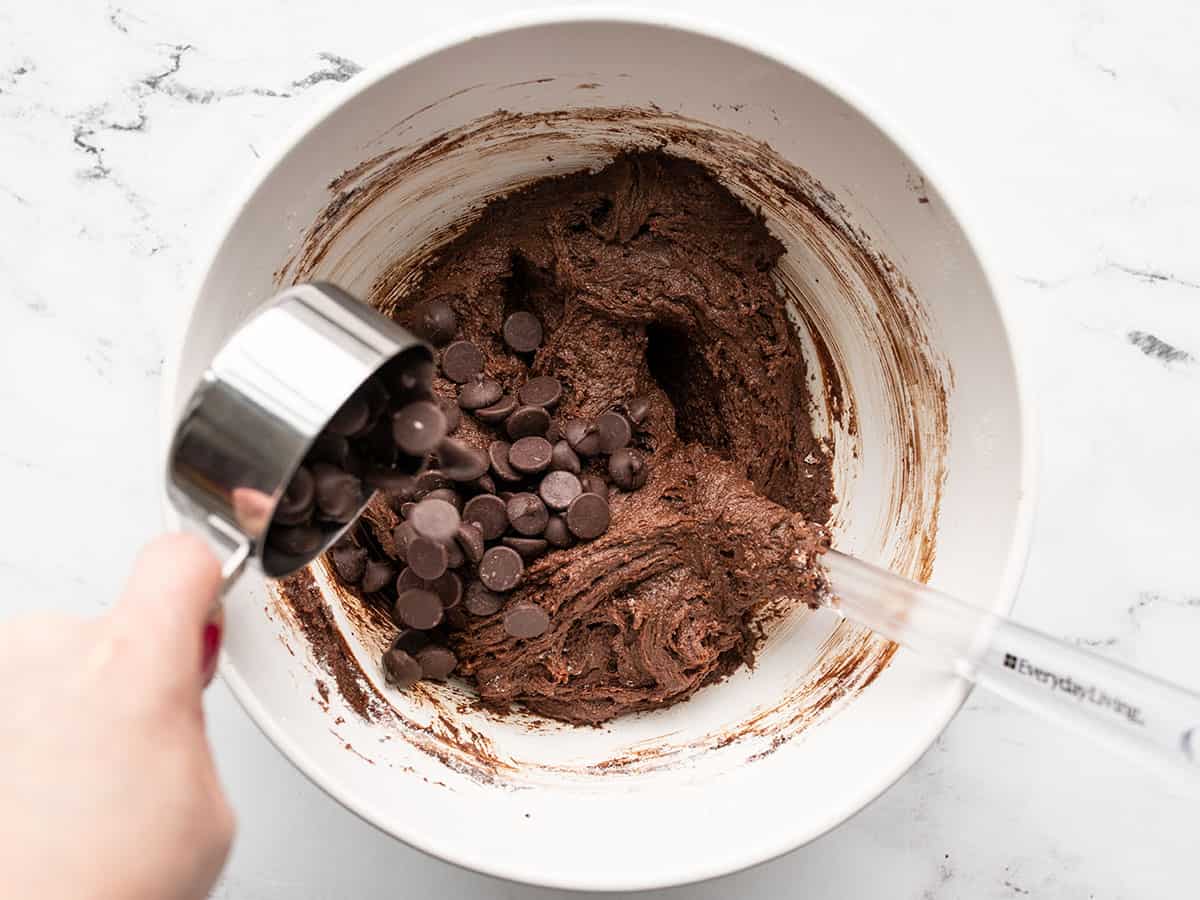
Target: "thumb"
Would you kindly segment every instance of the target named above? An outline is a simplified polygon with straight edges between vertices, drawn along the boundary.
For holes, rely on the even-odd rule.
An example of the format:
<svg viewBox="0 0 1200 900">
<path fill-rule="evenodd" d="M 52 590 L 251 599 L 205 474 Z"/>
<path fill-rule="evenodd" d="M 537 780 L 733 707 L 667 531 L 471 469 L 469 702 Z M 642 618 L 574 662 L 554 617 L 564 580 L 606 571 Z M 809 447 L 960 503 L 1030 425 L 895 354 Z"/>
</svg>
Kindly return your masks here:
<svg viewBox="0 0 1200 900">
<path fill-rule="evenodd" d="M 139 554 L 112 615 L 117 625 L 168 656 L 173 668 L 180 672 L 199 673 L 202 667 L 205 622 L 215 613 L 221 585 L 220 564 L 211 549 L 198 537 L 181 533 L 159 536 L 145 546 Z"/>
</svg>

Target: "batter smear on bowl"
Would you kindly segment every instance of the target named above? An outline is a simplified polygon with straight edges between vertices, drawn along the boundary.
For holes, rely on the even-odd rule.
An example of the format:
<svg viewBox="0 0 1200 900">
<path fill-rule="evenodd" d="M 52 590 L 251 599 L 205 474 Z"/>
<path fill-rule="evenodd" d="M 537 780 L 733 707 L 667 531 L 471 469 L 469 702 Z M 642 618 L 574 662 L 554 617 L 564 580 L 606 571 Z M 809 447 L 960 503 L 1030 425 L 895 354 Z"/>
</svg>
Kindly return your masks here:
<svg viewBox="0 0 1200 900">
<path fill-rule="evenodd" d="M 406 519 L 424 495 L 461 504 L 466 533 L 463 595 L 448 606 L 439 639 L 488 705 L 506 709 L 514 704 L 571 723 L 598 724 L 622 714 L 675 704 L 752 660 L 760 636 L 753 615 L 766 601 L 806 601 L 820 584 L 814 561 L 828 539 L 824 527 L 833 499 L 828 451 L 813 437 L 804 355 L 772 276 L 783 248 L 762 222 L 698 164 L 656 152 L 623 154 L 601 171 L 549 178 L 490 204 L 476 223 L 443 250 L 399 304 L 395 316 L 442 347 L 434 384 L 460 445 L 451 464 L 488 470 L 468 489 L 406 483 L 377 498 L 357 540 L 383 560 L 406 555 Z M 531 477 L 538 467 L 572 474 L 541 482 L 546 518 L 525 492 L 504 498 L 506 476 Z M 411 634 L 385 669 L 398 685 L 420 677 L 410 660 L 426 646 Z M 401 614 L 417 582 L 410 577 L 396 598 L 381 589 Z M 451 662 L 440 654 L 434 671 L 442 676 Z"/>
</svg>

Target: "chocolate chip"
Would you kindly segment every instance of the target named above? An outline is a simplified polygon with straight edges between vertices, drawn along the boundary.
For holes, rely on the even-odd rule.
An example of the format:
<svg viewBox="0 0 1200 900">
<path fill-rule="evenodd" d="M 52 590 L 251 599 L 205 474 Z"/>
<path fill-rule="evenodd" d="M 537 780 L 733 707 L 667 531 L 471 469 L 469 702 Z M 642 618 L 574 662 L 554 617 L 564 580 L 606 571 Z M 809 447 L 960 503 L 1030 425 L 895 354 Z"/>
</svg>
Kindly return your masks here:
<svg viewBox="0 0 1200 900">
<path fill-rule="evenodd" d="M 295 526 L 272 526 L 268 533 L 268 542 L 273 549 L 292 556 L 306 556 L 315 552 L 319 547 L 323 539 L 323 533 L 321 529 L 315 526 L 303 525 Z"/>
<path fill-rule="evenodd" d="M 649 475 L 649 470 L 644 455 L 638 450 L 631 448 L 621 448 L 614 452 L 609 459 L 608 470 L 613 482 L 621 489 L 627 491 L 636 490 L 645 484 Z"/>
<path fill-rule="evenodd" d="M 556 471 L 565 471 L 578 475 L 581 471 L 581 462 L 578 456 L 571 448 L 568 442 L 563 439 L 553 445 L 550 465 L 550 469 Z"/>
<path fill-rule="evenodd" d="M 454 483 L 444 473 L 437 469 L 428 469 L 420 474 L 416 479 L 412 497 L 417 500 L 422 499 L 434 490 L 452 488 Z"/>
<path fill-rule="evenodd" d="M 366 401 L 368 407 L 370 420 L 374 422 L 387 408 L 390 401 L 390 394 L 378 377 L 372 376 L 366 380 L 356 393 Z"/>
<path fill-rule="evenodd" d="M 463 501 L 460 495 L 453 488 L 438 488 L 427 493 L 422 499 L 438 499 L 450 503 L 457 510 L 461 510 Z"/>
<path fill-rule="evenodd" d="M 413 476 L 388 467 L 376 465 L 370 465 L 364 476 L 364 483 L 373 490 L 379 490 L 386 494 L 390 500 L 404 502 L 412 497 L 416 480 Z"/>
<path fill-rule="evenodd" d="M 481 477 L 488 469 L 489 461 L 486 452 L 477 448 L 471 447 L 452 439 L 444 439 L 438 446 L 438 460 L 441 471 L 448 477 L 457 482 L 469 482 Z"/>
<path fill-rule="evenodd" d="M 405 521 L 398 524 L 392 531 L 393 544 L 397 557 L 402 560 L 407 560 L 407 549 L 409 544 L 418 536 L 416 531 L 409 522 Z"/>
<path fill-rule="evenodd" d="M 546 551 L 549 545 L 546 540 L 540 538 L 507 536 L 502 539 L 503 544 L 515 550 L 527 562 L 536 558 Z"/>
<path fill-rule="evenodd" d="M 543 436 L 549 428 L 551 420 L 548 412 L 540 406 L 521 406 L 508 417 L 505 423 L 505 429 L 510 438 L 514 440 L 534 435 Z"/>
<path fill-rule="evenodd" d="M 443 301 L 432 300 L 425 303 L 419 308 L 414 330 L 423 338 L 436 346 L 444 345 L 454 337 L 458 327 L 457 318 L 451 306 Z"/>
<path fill-rule="evenodd" d="M 522 492 L 514 495 L 507 503 L 506 507 L 508 518 L 513 529 L 524 536 L 532 536 L 541 534 L 547 524 L 549 516 L 545 505 L 538 497 L 531 493 Z"/>
<path fill-rule="evenodd" d="M 517 481 L 522 477 L 512 466 L 509 460 L 509 456 L 511 445 L 503 441 L 493 441 L 488 448 L 488 455 L 492 470 L 504 481 Z"/>
<path fill-rule="evenodd" d="M 410 354 L 402 354 L 390 360 L 379 372 L 378 376 L 386 385 L 391 393 L 391 401 L 396 408 L 417 399 L 427 399 L 434 369 L 433 362 L 423 356 L 418 357 Z"/>
<path fill-rule="evenodd" d="M 580 480 L 574 474 L 564 471 L 551 471 L 543 477 L 538 488 L 538 493 L 548 508 L 556 510 L 565 510 L 575 498 L 581 494 L 583 490 Z"/>
<path fill-rule="evenodd" d="M 517 399 L 510 394 L 503 394 L 499 400 L 492 404 L 475 410 L 474 415 L 479 421 L 492 426 L 500 425 L 517 408 Z"/>
<path fill-rule="evenodd" d="M 452 673 L 457 665 L 457 658 L 453 652 L 444 646 L 430 645 L 418 652 L 416 656 L 417 661 L 420 666 L 423 677 L 436 680 L 444 679 Z"/>
<path fill-rule="evenodd" d="M 417 629 L 403 628 L 392 643 L 392 648 L 397 649 L 414 656 L 419 650 L 428 645 L 429 637 L 426 633 Z"/>
<path fill-rule="evenodd" d="M 356 585 L 361 581 L 364 574 L 367 561 L 367 551 L 363 548 L 352 545 L 340 545 L 330 550 L 329 557 L 334 573 L 341 582 L 348 585 Z"/>
<path fill-rule="evenodd" d="M 444 545 L 447 552 L 447 569 L 456 569 L 462 566 L 465 561 L 465 557 L 460 547 L 456 541 L 450 541 Z"/>
<path fill-rule="evenodd" d="M 632 426 L 626 417 L 615 411 L 610 410 L 601 414 L 596 420 L 596 427 L 599 437 L 600 452 L 610 453 L 628 445 L 632 437 Z"/>
<path fill-rule="evenodd" d="M 409 568 L 418 576 L 426 580 L 433 580 L 445 572 L 448 564 L 448 556 L 446 548 L 441 542 L 423 536 L 419 536 L 408 543 L 406 558 Z"/>
<path fill-rule="evenodd" d="M 514 351 L 520 353 L 531 353 L 539 347 L 543 337 L 543 330 L 540 322 L 532 313 L 520 311 L 510 315 L 502 325 L 502 335 L 505 343 Z"/>
<path fill-rule="evenodd" d="M 402 504 L 399 510 L 399 514 L 406 519 L 416 507 L 416 501 L 410 501 Z"/>
<path fill-rule="evenodd" d="M 392 564 L 384 561 L 371 560 L 367 563 L 360 586 L 365 593 L 374 593 L 383 590 L 396 579 L 396 570 Z"/>
<path fill-rule="evenodd" d="M 556 378 L 549 376 L 538 376 L 527 381 L 518 391 L 518 397 L 522 404 L 542 407 L 548 409 L 552 408 L 562 399 L 563 389 L 561 384 Z"/>
<path fill-rule="evenodd" d="M 356 438 L 355 452 L 360 452 L 372 463 L 366 469 L 380 467 L 396 467 L 398 460 L 398 450 L 394 437 L 391 418 L 384 418 L 378 422 L 363 436 Z M 411 470 L 413 459 L 406 456 L 403 461 L 406 472 Z M 346 456 L 339 465 L 344 465 L 352 452 L 348 445 Z"/>
<path fill-rule="evenodd" d="M 504 613 L 503 622 L 505 631 L 511 636 L 518 639 L 529 639 L 537 637 L 545 633 L 549 626 L 549 616 L 544 609 L 537 605 L 529 602 L 520 602 L 515 604 Z"/>
<path fill-rule="evenodd" d="M 384 653 L 382 661 L 386 680 L 391 684 L 401 689 L 409 688 L 419 681 L 423 670 L 420 665 L 412 656 L 400 649 L 392 648 Z"/>
<path fill-rule="evenodd" d="M 564 428 L 564 436 L 572 450 L 582 456 L 594 456 L 600 452 L 600 437 L 595 423 L 589 420 L 573 419 L 567 422 Z"/>
<path fill-rule="evenodd" d="M 438 397 L 435 401 L 443 412 L 446 418 L 446 433 L 449 434 L 457 430 L 461 423 L 462 413 L 455 400 L 442 397 Z"/>
<path fill-rule="evenodd" d="M 493 379 L 482 376 L 476 376 L 461 388 L 458 398 L 458 405 L 465 410 L 472 411 L 491 406 L 501 399 L 503 392 L 501 384 Z"/>
<path fill-rule="evenodd" d="M 518 472 L 526 474 L 532 474 L 543 471 L 549 467 L 552 454 L 552 446 L 545 438 L 538 436 L 529 436 L 521 438 L 514 442 L 508 452 L 508 460 L 512 468 Z"/>
<path fill-rule="evenodd" d="M 411 628 L 427 630 L 436 626 L 442 620 L 443 610 L 441 601 L 437 595 L 428 589 L 412 588 L 402 592 L 398 595 L 393 608 L 393 618 L 398 623 Z"/>
<path fill-rule="evenodd" d="M 435 402 L 422 400 L 407 405 L 394 414 L 392 421 L 392 431 L 395 442 L 404 452 L 417 457 L 423 457 L 434 449 L 446 434 L 447 424 L 445 415 Z"/>
<path fill-rule="evenodd" d="M 496 485 L 491 476 L 484 474 L 470 486 L 483 493 L 495 493 L 496 489 Z"/>
<path fill-rule="evenodd" d="M 396 580 L 395 586 L 397 593 L 402 593 L 407 590 L 417 588 L 427 590 L 431 590 L 431 582 L 418 576 L 411 568 L 405 566 Z"/>
<path fill-rule="evenodd" d="M 324 517 L 339 523 L 351 521 L 364 500 L 361 481 L 353 475 L 332 465 L 323 463 L 314 465 L 312 471 L 317 508 Z"/>
<path fill-rule="evenodd" d="M 484 360 L 482 352 L 472 343 L 468 341 L 456 341 L 448 346 L 442 351 L 441 362 L 443 372 L 450 381 L 460 384 L 465 384 L 483 372 Z"/>
<path fill-rule="evenodd" d="M 580 476 L 581 485 L 584 493 L 594 493 L 606 499 L 609 492 L 608 485 L 602 477 L 591 473 L 587 473 Z"/>
<path fill-rule="evenodd" d="M 495 540 L 502 536 L 507 529 L 509 524 L 505 502 L 495 495 L 486 494 L 476 496 L 466 503 L 462 516 L 463 521 L 477 526 L 485 540 Z"/>
<path fill-rule="evenodd" d="M 474 581 L 467 586 L 465 595 L 464 604 L 468 612 L 476 616 L 487 616 L 498 612 L 503 604 L 503 597 L 487 588 L 482 582 Z"/>
<path fill-rule="evenodd" d="M 511 590 L 519 584 L 524 571 L 524 565 L 518 553 L 510 547 L 496 546 L 487 550 L 479 566 L 479 578 L 487 588 L 494 591 L 503 592 Z"/>
<path fill-rule="evenodd" d="M 463 595 L 463 587 L 461 579 L 458 575 L 452 572 L 447 572 L 437 578 L 428 582 L 426 589 L 431 590 L 439 599 L 444 610 L 452 609 L 458 605 Z"/>
<path fill-rule="evenodd" d="M 460 523 L 460 516 L 455 506 L 443 499 L 436 499 L 429 495 L 424 499 L 420 500 L 407 518 L 418 534 L 437 542 L 447 542 L 454 538 Z"/>
<path fill-rule="evenodd" d="M 610 521 L 610 512 L 607 500 L 595 493 L 582 493 L 567 508 L 566 521 L 571 533 L 582 540 L 591 540 L 603 534 L 608 528 Z"/>
<path fill-rule="evenodd" d="M 650 402 L 648 398 L 644 396 L 639 396 L 630 400 L 626 405 L 626 412 L 629 418 L 634 425 L 639 426 L 645 421 L 649 414 L 650 410 Z"/>
<path fill-rule="evenodd" d="M 545 434 L 546 439 L 553 444 L 558 442 L 561 438 L 560 428 L 557 420 L 552 419 L 550 425 Z"/>
<path fill-rule="evenodd" d="M 348 436 L 354 435 L 364 431 L 371 424 L 370 409 L 365 397 L 355 393 L 334 414 L 325 426 L 325 430 L 339 435 Z"/>
<path fill-rule="evenodd" d="M 551 516 L 544 531 L 543 535 L 549 544 L 557 548 L 565 548 L 571 546 L 574 542 L 574 538 L 569 529 L 565 520 L 560 516 Z"/>
<path fill-rule="evenodd" d="M 451 630 L 461 630 L 466 628 L 469 623 L 470 618 L 463 606 L 460 605 L 445 611 L 444 620 L 443 620 L 445 627 Z"/>
<path fill-rule="evenodd" d="M 324 462 L 344 467 L 346 461 L 350 451 L 349 443 L 345 437 L 327 432 L 322 432 L 313 441 L 306 456 L 306 463 Z"/>
<path fill-rule="evenodd" d="M 313 477 L 309 470 L 301 466 L 296 471 L 277 504 L 272 520 L 279 525 L 298 525 L 307 521 L 311 516 L 315 501 L 315 487 Z"/>
<path fill-rule="evenodd" d="M 485 548 L 482 530 L 475 524 L 468 522 L 464 522 L 460 525 L 456 536 L 456 540 L 465 558 L 473 563 L 478 563 L 482 558 Z"/>
</svg>

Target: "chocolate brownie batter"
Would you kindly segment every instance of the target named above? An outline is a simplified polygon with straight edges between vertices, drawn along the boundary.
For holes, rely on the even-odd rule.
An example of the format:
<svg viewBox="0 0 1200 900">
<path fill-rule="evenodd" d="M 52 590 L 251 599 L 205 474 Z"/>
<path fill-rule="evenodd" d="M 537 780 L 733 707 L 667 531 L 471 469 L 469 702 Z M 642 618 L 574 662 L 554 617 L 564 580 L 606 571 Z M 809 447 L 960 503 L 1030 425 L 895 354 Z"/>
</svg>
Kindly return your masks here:
<svg viewBox="0 0 1200 900">
<path fill-rule="evenodd" d="M 611 491 L 612 525 L 598 539 L 551 551 L 531 563 L 507 603 L 536 605 L 549 614 L 550 626 L 535 638 L 519 639 L 505 630 L 503 613 L 473 617 L 449 639 L 462 673 L 474 679 L 484 702 L 503 708 L 517 702 L 542 715 L 592 725 L 619 715 L 676 703 L 752 659 L 759 636 L 752 615 L 765 601 L 808 597 L 817 585 L 811 562 L 827 540 L 823 526 L 833 500 L 828 455 L 812 434 L 804 357 L 771 274 L 784 249 L 760 220 L 697 164 L 655 152 L 623 155 L 601 171 L 544 180 L 487 206 L 480 220 L 448 246 L 401 302 L 395 316 L 409 325 L 431 301 L 445 301 L 457 315 L 461 337 L 482 350 L 485 371 L 509 390 L 538 375 L 555 376 L 565 389 L 555 418 L 596 417 L 615 404 L 648 397 L 648 410 L 635 442 L 649 460 L 649 480 L 638 491 Z M 532 313 L 545 331 L 537 351 L 524 355 L 505 345 L 503 325 L 518 310 Z M 466 415 L 455 437 L 483 449 L 495 437 Z M 438 375 L 434 389 L 449 399 L 457 387 Z"/>
</svg>

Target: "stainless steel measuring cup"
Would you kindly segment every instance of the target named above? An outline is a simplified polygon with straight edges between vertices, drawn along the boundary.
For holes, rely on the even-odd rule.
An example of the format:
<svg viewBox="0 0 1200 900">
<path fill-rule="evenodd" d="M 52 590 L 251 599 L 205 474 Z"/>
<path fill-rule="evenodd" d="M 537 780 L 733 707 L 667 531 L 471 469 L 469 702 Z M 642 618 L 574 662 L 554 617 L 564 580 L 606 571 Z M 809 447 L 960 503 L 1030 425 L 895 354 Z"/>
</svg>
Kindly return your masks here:
<svg viewBox="0 0 1200 900">
<path fill-rule="evenodd" d="M 168 494 L 177 509 L 205 532 L 222 553 L 225 587 L 238 577 L 248 559 L 256 559 L 267 577 L 281 577 L 306 565 L 338 539 L 350 523 L 327 528 L 318 550 L 301 557 L 272 549 L 266 539 L 276 507 L 292 477 L 329 420 L 372 375 L 386 371 L 392 384 L 402 380 L 416 392 L 427 388 L 433 357 L 429 347 L 403 328 L 334 285 L 313 283 L 293 286 L 274 297 L 227 341 L 205 372 L 182 413 L 168 458 Z"/>
</svg>

